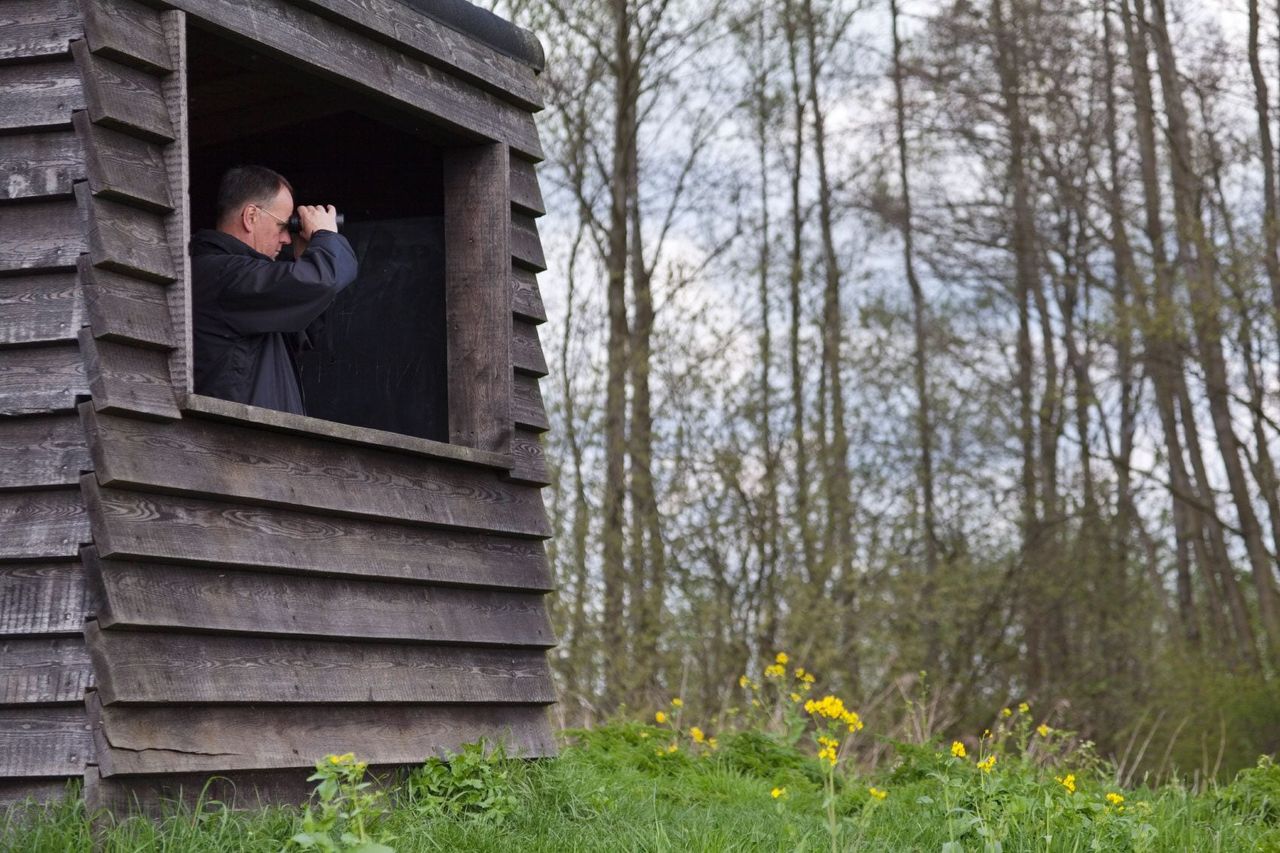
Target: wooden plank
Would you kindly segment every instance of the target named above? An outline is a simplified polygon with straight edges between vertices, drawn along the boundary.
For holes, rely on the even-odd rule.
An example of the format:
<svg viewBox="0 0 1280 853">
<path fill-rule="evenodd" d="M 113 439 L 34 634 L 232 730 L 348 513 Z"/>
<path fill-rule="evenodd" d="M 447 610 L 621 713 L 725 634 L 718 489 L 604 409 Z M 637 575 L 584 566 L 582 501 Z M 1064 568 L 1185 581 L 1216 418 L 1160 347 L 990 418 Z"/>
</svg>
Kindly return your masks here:
<svg viewBox="0 0 1280 853">
<path fill-rule="evenodd" d="M 73 110 L 85 108 L 85 99 L 79 73 L 74 63 L 67 61 L 54 61 L 4 66 L 0 66 L 0 92 L 4 92 L 4 108 L 0 110 L 0 131 L 11 132 L 26 130 L 65 128 L 70 126 Z"/>
<path fill-rule="evenodd" d="M 84 111 L 73 115 L 73 124 L 85 153 L 85 169 L 92 192 L 99 197 L 132 203 L 137 206 L 160 212 L 168 212 L 172 207 L 162 148 L 156 144 L 142 140 L 128 134 L 95 125 Z"/>
<path fill-rule="evenodd" d="M 83 151 L 74 133 L 61 131 L 0 136 L 0 175 L 4 176 L 0 184 L 0 200 L 25 200 L 60 196 L 71 197 L 73 181 L 85 175 Z"/>
<path fill-rule="evenodd" d="M 0 488 L 8 489 L 79 484 L 80 471 L 89 469 L 91 465 L 82 426 L 73 412 L 56 415 L 0 419 Z"/>
<path fill-rule="evenodd" d="M 165 73 L 173 70 L 159 20 L 159 13 L 132 0 L 85 0 L 84 7 L 86 40 L 90 49 L 94 54 L 158 74 Z"/>
<path fill-rule="evenodd" d="M 504 145 L 445 150 L 444 173 L 445 243 L 450 248 L 445 257 L 448 359 L 448 410 L 451 443 L 507 454 L 510 446 L 510 350 L 511 322 L 510 293 L 506 285 L 507 267 L 506 240 L 510 215 L 508 203 L 509 154 Z"/>
<path fill-rule="evenodd" d="M 100 487 L 92 474 L 81 479 L 99 553 L 117 558 L 203 563 L 228 568 L 255 568 L 323 575 L 393 579 L 441 584 L 548 591 L 553 588 L 544 547 L 539 541 L 397 525 L 168 495 L 154 495 Z"/>
<path fill-rule="evenodd" d="M 33 414 L 73 409 L 77 395 L 87 395 L 88 387 L 80 352 L 74 344 L 10 349 L 0 349 L 0 415 Z"/>
<path fill-rule="evenodd" d="M 416 646 L 391 644 L 102 630 L 94 621 L 86 622 L 86 638 L 103 706 L 119 703 L 323 703 L 553 703 L 554 691 L 543 650 L 474 648 L 462 646 Z"/>
<path fill-rule="evenodd" d="M 544 706 L 534 705 L 495 707 L 443 706 L 348 707 L 334 706 L 319 713 L 307 706 L 263 707 L 135 707 L 115 705 L 101 708 L 98 759 L 103 776 L 282 768 L 308 768 L 328 754 L 351 752 L 372 765 L 420 764 L 426 756 L 447 756 L 482 738 L 491 743 L 504 742 L 509 754 L 527 757 L 554 755 L 555 744 Z"/>
<path fill-rule="evenodd" d="M 177 136 L 175 143 L 164 148 L 164 164 L 169 196 L 174 200 L 174 211 L 165 220 L 167 242 L 177 284 L 167 290 L 172 329 L 177 346 L 170 352 L 170 375 L 179 398 L 194 391 L 192 360 L 193 340 L 190 320 L 191 288 L 188 251 L 189 238 L 192 232 L 190 211 L 189 119 L 187 73 L 168 75 L 161 80 L 161 91 Z M 170 10 L 161 13 L 161 23 L 172 67 L 187 70 L 187 20 L 184 12 Z"/>
<path fill-rule="evenodd" d="M 79 800 L 79 791 L 71 785 L 71 780 L 63 778 L 18 778 L 10 779 L 0 778 L 0 807 L 19 806 L 32 801 L 37 804 L 56 803 L 71 797 Z"/>
<path fill-rule="evenodd" d="M 83 707 L 64 708 L 16 708 L 0 709 L 0 777 L 44 777 L 80 775 L 89 761 L 93 759 L 93 738 Z"/>
<path fill-rule="evenodd" d="M 496 474 L 390 452 L 282 435 L 242 427 L 185 419 L 166 425 L 92 412 L 92 407 L 80 406 L 99 484 L 241 499 L 296 508 L 320 509 L 336 513 L 540 537 L 551 535 L 538 490 L 502 482 Z"/>
<path fill-rule="evenodd" d="M 69 41 L 78 37 L 82 29 L 80 14 L 75 0 L 8 0 L 0 4 L 0 64 L 17 60 L 59 56 L 67 53 Z"/>
<path fill-rule="evenodd" d="M 45 489 L 36 491 L 0 492 L 0 529 L 5 533 L 0 539 L 0 559 L 37 559 L 67 558 L 77 556 L 80 544 L 89 540 L 89 522 L 79 490 Z"/>
<path fill-rule="evenodd" d="M 94 266 L 163 283 L 175 281 L 176 272 L 163 216 L 119 203 L 93 197 L 87 186 L 82 183 L 75 186 L 76 201 L 88 220 L 90 257 Z"/>
<path fill-rule="evenodd" d="M 82 303 L 75 275 L 62 273 L 0 278 L 0 344 L 19 344 L 67 341 L 74 340 L 83 320 Z"/>
<path fill-rule="evenodd" d="M 536 325 L 523 320 L 515 319 L 512 322 L 512 336 L 511 349 L 512 365 L 516 372 L 536 377 L 547 376 L 548 368 L 541 346 Z"/>
<path fill-rule="evenodd" d="M 107 340 L 95 340 L 90 328 L 84 328 L 80 334 L 80 344 L 94 407 L 99 411 L 114 413 L 132 413 L 172 420 L 181 416 L 169 378 L 168 356 L 164 351 L 140 348 Z"/>
<path fill-rule="evenodd" d="M 514 316 L 527 321 L 538 324 L 546 322 L 547 318 L 535 275 L 532 271 L 513 265 L 511 272 L 512 302 Z"/>
<path fill-rule="evenodd" d="M 513 381 L 512 408 L 513 419 L 517 427 L 523 427 L 538 432 L 545 432 L 550 428 L 537 379 L 528 376 L 516 375 Z"/>
<path fill-rule="evenodd" d="M 433 587 L 413 584 L 230 571 L 224 569 L 99 559 L 94 548 L 83 551 L 85 567 L 95 591 L 97 621 L 102 628 L 160 628 L 284 636 L 338 637 L 397 641 L 549 647 L 556 643 L 541 594 Z"/>
<path fill-rule="evenodd" d="M 299 0 L 299 4 L 323 10 L 349 25 L 355 25 L 375 37 L 447 70 L 525 109 L 536 111 L 543 107 L 536 73 L 532 68 L 480 43 L 475 39 L 436 21 L 403 3 L 380 0 Z"/>
<path fill-rule="evenodd" d="M 80 634 L 88 609 L 84 570 L 78 561 L 33 563 L 0 563 L 0 636 L 15 636 L 45 634 Z"/>
<path fill-rule="evenodd" d="M 266 50 L 333 83 L 419 110 L 431 122 L 470 139 L 502 142 L 523 153 L 529 159 L 540 160 L 543 156 L 532 117 L 525 111 L 419 59 L 404 54 L 372 38 L 281 0 L 257 0 L 249 6 L 237 0 L 171 0 L 170 5 L 260 51 Z"/>
<path fill-rule="evenodd" d="M 85 689 L 93 684 L 93 674 L 83 638 L 0 638 L 0 706 L 39 704 L 78 703 L 83 701 Z"/>
<path fill-rule="evenodd" d="M 175 802 L 194 809 L 198 803 L 218 802 L 235 809 L 257 809 L 270 805 L 296 805 L 307 801 L 315 785 L 306 779 L 314 770 L 243 771 L 211 775 L 207 773 L 101 777 L 98 766 L 89 766 L 83 776 L 83 793 L 86 812 L 91 814 L 108 812 L 117 817 L 140 814 L 157 820 L 172 815 Z"/>
<path fill-rule="evenodd" d="M 551 482 L 543 448 L 537 432 L 517 427 L 513 436 L 512 451 L 516 463 L 509 476 L 512 480 L 542 486 L 547 485 Z"/>
<path fill-rule="evenodd" d="M 94 268 L 86 255 L 80 257 L 78 267 L 86 312 L 94 338 L 165 350 L 173 349 L 175 342 L 167 298 L 167 286 Z"/>
<path fill-rule="evenodd" d="M 0 234 L 5 235 L 0 241 L 0 272 L 31 271 L 55 271 L 73 268 L 80 253 L 86 251 L 88 246 L 84 227 L 75 203 L 69 200 L 61 200 L 17 205 L 0 205 Z M 4 84 L 0 80 L 0 92 Z"/>
<path fill-rule="evenodd" d="M 158 79 L 152 74 L 91 53 L 85 40 L 78 40 L 71 44 L 72 54 L 83 78 L 85 104 L 93 122 L 106 127 L 127 132 L 147 140 L 163 143 L 173 141 L 174 134 Z"/>
<path fill-rule="evenodd" d="M 540 216 L 546 213 L 545 206 L 537 177 L 535 164 L 518 157 L 511 157 L 510 192 L 511 204 L 517 212 L 531 216 Z"/>
<path fill-rule="evenodd" d="M 531 271 L 540 272 L 546 269 L 546 262 L 535 221 L 526 215 L 512 212 L 511 219 L 510 249 L 513 262 Z"/>
</svg>

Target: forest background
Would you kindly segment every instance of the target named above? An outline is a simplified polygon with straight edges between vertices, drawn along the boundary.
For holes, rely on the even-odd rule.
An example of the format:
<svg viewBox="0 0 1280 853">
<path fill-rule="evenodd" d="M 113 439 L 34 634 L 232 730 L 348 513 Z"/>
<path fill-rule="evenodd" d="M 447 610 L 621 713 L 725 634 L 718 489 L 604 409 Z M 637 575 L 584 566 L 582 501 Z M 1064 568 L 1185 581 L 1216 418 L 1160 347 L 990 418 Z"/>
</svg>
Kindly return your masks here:
<svg viewBox="0 0 1280 853">
<path fill-rule="evenodd" d="M 541 175 L 550 214 L 541 222 L 551 270 L 541 277 L 551 322 L 540 330 L 553 375 L 543 384 L 554 427 L 546 439 L 555 482 L 546 494 L 553 519 L 561 722 L 576 725 L 662 706 L 678 694 L 698 720 L 722 717 L 747 700 L 737 681 L 785 650 L 885 735 L 922 724 L 941 735 L 980 732 L 1003 707 L 1027 701 L 1051 724 L 1074 729 L 1131 769 L 1222 775 L 1280 749 L 1280 225 L 1277 177 L 1280 9 L 1245 0 L 508 0 L 496 8 L 537 34 L 547 51 Z"/>
</svg>

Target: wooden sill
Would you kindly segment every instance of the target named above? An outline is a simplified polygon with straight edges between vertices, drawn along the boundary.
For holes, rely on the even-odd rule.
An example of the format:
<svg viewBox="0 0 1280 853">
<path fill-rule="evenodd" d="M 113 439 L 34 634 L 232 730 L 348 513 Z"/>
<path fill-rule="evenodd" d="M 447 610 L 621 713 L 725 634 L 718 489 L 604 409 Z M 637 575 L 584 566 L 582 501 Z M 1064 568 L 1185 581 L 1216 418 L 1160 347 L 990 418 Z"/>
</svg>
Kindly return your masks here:
<svg viewBox="0 0 1280 853">
<path fill-rule="evenodd" d="M 188 394 L 180 408 L 185 413 L 214 420 L 250 424 L 278 432 L 321 437 L 341 442 L 508 471 L 514 467 L 513 455 L 488 451 L 375 429 L 344 424 L 317 418 L 274 410 L 201 395 Z"/>
</svg>

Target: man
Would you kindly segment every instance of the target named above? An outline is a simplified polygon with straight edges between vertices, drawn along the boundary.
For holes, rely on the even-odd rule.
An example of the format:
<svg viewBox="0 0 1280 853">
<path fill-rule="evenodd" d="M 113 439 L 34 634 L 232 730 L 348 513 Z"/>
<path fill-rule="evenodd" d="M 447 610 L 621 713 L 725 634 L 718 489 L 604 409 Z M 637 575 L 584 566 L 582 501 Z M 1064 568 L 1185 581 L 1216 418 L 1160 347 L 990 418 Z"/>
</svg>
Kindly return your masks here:
<svg viewBox="0 0 1280 853">
<path fill-rule="evenodd" d="M 191 243 L 192 262 L 195 389 L 197 393 L 298 414 L 305 414 L 295 353 L 307 343 L 306 329 L 331 305 L 337 294 L 357 277 L 357 260 L 347 239 L 338 234 L 334 206 L 299 206 L 300 234 L 292 236 L 287 223 L 295 208 L 291 184 L 279 174 L 261 166 L 238 166 L 223 175 L 217 198 L 217 228 L 196 232 Z M 293 261 L 275 261 L 281 249 L 293 243 Z"/>
</svg>

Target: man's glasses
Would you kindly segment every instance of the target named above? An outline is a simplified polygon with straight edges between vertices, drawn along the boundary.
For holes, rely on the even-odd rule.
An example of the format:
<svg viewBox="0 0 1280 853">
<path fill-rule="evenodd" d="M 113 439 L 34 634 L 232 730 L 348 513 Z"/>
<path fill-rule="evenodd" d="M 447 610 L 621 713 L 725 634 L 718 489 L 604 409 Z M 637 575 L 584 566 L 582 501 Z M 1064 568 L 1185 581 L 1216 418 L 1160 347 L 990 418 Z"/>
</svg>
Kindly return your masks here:
<svg viewBox="0 0 1280 853">
<path fill-rule="evenodd" d="M 266 214 L 279 223 L 279 231 L 282 233 L 288 230 L 288 220 L 282 219 L 273 214 L 260 206 L 255 204 L 254 207 L 260 211 Z"/>
</svg>

